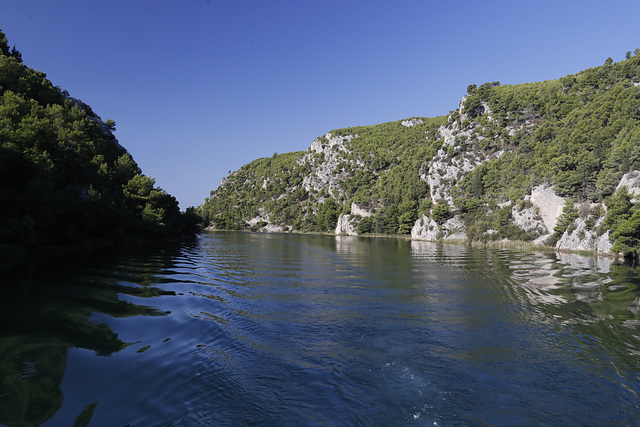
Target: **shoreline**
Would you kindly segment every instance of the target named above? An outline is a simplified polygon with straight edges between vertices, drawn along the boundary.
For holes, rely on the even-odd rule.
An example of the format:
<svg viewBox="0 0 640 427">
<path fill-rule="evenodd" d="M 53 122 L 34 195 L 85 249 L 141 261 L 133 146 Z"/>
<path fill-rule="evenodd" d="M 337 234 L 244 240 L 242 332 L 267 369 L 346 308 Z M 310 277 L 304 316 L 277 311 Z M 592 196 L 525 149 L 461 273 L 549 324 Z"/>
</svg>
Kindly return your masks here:
<svg viewBox="0 0 640 427">
<path fill-rule="evenodd" d="M 595 249 L 591 250 L 572 250 L 558 249 L 554 247 L 536 244 L 524 241 L 498 240 L 476 241 L 465 239 L 448 239 L 428 240 L 412 239 L 410 234 L 399 235 L 397 234 L 383 234 L 369 233 L 362 235 L 357 235 L 339 234 L 324 232 L 282 231 L 267 231 L 235 230 L 221 230 L 208 227 L 203 230 L 205 232 L 235 232 L 265 234 L 287 234 L 340 236 L 349 237 L 376 238 L 392 238 L 420 242 L 445 243 L 475 247 L 485 247 L 511 249 L 516 249 L 522 251 L 563 253 L 572 254 L 601 259 L 611 259 L 624 260 L 626 259 L 623 255 L 609 252 L 599 252 Z"/>
</svg>

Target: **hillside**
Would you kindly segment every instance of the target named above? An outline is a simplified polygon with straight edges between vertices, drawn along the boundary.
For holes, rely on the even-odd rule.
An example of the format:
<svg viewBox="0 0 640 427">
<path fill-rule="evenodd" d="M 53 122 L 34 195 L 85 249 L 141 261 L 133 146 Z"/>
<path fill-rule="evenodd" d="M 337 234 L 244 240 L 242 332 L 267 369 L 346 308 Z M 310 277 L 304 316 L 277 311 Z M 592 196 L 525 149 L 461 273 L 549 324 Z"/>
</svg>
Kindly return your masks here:
<svg viewBox="0 0 640 427">
<path fill-rule="evenodd" d="M 180 213 L 176 199 L 155 185 L 154 179 L 144 175 L 129 153 L 114 138 L 115 122 L 110 120 L 103 121 L 88 105 L 52 84 L 43 73 L 25 66 L 19 51 L 9 48 L 6 36 L 0 30 L 0 270 L 49 255 L 58 255 L 75 246 L 102 246 L 124 241 L 173 238 L 194 233 L 197 227 L 193 212 Z"/>
<path fill-rule="evenodd" d="M 555 80 L 520 85 L 501 85 L 497 82 L 469 86 L 457 110 L 438 118 L 414 118 L 370 126 L 334 130 L 315 139 L 306 151 L 282 154 L 256 160 L 231 173 L 198 209 L 210 226 L 217 229 L 267 231 L 332 232 L 349 235 L 372 233 L 410 234 L 413 239 L 523 240 L 570 250 L 595 250 L 637 255 L 640 249 L 640 206 L 635 198 L 640 192 L 640 49 L 627 53 L 625 60 L 614 64 L 610 57 L 603 65 Z"/>
</svg>

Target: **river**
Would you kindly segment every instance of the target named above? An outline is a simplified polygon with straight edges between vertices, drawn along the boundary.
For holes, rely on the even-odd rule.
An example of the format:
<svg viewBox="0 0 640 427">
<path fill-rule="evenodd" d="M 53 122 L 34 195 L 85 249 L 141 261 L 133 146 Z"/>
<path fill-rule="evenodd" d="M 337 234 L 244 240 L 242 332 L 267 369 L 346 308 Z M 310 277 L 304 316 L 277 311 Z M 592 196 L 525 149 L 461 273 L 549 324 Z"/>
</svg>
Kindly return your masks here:
<svg viewBox="0 0 640 427">
<path fill-rule="evenodd" d="M 334 236 L 213 232 L 203 234 L 195 243 L 138 255 L 114 255 L 78 265 L 73 271 L 33 279 L 26 288 L 4 295 L 0 306 L 0 425 L 15 426 L 396 426 L 637 425 L 640 414 L 640 271 L 637 267 L 572 255 L 471 247 L 395 239 Z"/>
</svg>

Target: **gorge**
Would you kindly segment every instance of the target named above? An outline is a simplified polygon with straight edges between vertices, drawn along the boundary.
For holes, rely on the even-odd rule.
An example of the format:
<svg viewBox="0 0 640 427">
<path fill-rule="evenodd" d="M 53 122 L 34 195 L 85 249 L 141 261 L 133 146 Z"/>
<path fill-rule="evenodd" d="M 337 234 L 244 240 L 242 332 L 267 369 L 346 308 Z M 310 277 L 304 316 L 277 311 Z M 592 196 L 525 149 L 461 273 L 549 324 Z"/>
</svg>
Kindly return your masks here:
<svg viewBox="0 0 640 427">
<path fill-rule="evenodd" d="M 212 229 L 288 232 L 323 232 L 352 235 L 379 234 L 406 234 L 418 240 L 523 241 L 562 249 L 637 256 L 640 242 L 637 196 L 640 192 L 640 56 L 636 53 L 616 64 L 609 59 L 603 65 L 555 80 L 515 85 L 501 85 L 497 82 L 469 86 L 457 109 L 444 116 L 432 118 L 415 117 L 377 125 L 334 130 L 315 139 L 307 150 L 257 159 L 230 174 L 198 210 Z"/>
</svg>

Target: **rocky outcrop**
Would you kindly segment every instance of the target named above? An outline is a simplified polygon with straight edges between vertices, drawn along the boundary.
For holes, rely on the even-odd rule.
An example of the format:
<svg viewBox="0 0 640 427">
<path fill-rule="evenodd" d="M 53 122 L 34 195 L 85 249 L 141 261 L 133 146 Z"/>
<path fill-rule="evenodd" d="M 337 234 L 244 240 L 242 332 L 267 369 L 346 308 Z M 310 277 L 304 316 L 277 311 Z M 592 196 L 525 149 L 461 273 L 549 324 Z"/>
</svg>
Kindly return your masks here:
<svg viewBox="0 0 640 427">
<path fill-rule="evenodd" d="M 442 147 L 437 153 L 425 166 L 424 171 L 419 177 L 429 185 L 432 202 L 436 204 L 442 200 L 452 203 L 452 197 L 450 193 L 451 188 L 466 175 L 473 171 L 476 167 L 485 162 L 496 159 L 502 156 L 504 151 L 498 148 L 500 141 L 492 141 L 485 150 L 474 149 L 477 145 L 471 140 L 483 141 L 487 139 L 482 134 L 483 127 L 478 124 L 463 127 L 462 123 L 467 123 L 467 117 L 462 107 L 466 97 L 461 100 L 457 113 L 460 117 L 459 120 L 450 120 L 448 124 L 440 126 L 437 132 L 438 137 L 444 141 Z M 477 110 L 477 114 L 487 114 L 491 122 L 491 112 L 487 103 L 482 103 L 481 109 Z"/>
<path fill-rule="evenodd" d="M 478 158 L 472 154 L 467 154 L 454 157 L 450 157 L 445 149 L 440 149 L 437 154 L 428 166 L 428 171 L 420 177 L 429 185 L 432 202 L 436 204 L 442 200 L 445 200 L 450 203 L 452 199 L 450 192 L 451 187 L 461 179 L 465 175 L 473 171 L 473 169 L 487 159 Z"/>
<path fill-rule="evenodd" d="M 350 211 L 352 216 L 360 217 L 360 218 L 373 216 L 372 215 L 374 214 L 372 212 L 360 207 L 355 203 L 352 203 L 351 206 Z"/>
<path fill-rule="evenodd" d="M 544 245 L 552 234 L 557 223 L 562 214 L 565 203 L 565 199 L 557 195 L 549 185 L 542 185 L 532 189 L 532 194 L 525 197 L 525 203 L 512 208 L 512 216 L 513 224 L 525 231 L 538 233 L 542 235 L 531 243 Z M 604 205 L 600 203 L 586 203 L 575 206 L 581 215 L 570 225 L 556 244 L 556 248 L 560 251 L 596 251 L 600 254 L 610 254 L 612 244 L 609 241 L 609 232 L 599 235 L 599 231 L 604 220 L 603 209 Z M 451 218 L 440 226 L 430 217 L 423 215 L 416 222 L 411 233 L 412 239 L 429 241 L 442 240 L 463 240 L 467 239 L 464 225 L 458 217 Z M 485 235 L 496 234 L 497 230 L 488 230 Z M 623 182 L 632 183 L 633 176 Z M 504 204 L 499 207 L 509 206 Z"/>
<path fill-rule="evenodd" d="M 353 236 L 358 234 L 357 231 L 358 218 L 352 215 L 348 214 L 341 214 L 338 219 L 337 226 L 336 224 L 335 234 L 340 235 L 346 235 Z"/>
<path fill-rule="evenodd" d="M 411 238 L 414 240 L 418 240 L 433 241 L 441 239 L 448 240 L 466 240 L 467 236 L 464 230 L 464 225 L 458 217 L 451 218 L 443 223 L 442 225 L 438 225 L 433 219 L 423 214 L 416 222 L 411 231 Z"/>
<path fill-rule="evenodd" d="M 281 232 L 288 231 L 288 227 L 282 226 L 281 225 L 267 224 L 263 229 L 263 231 L 268 232 Z"/>
<path fill-rule="evenodd" d="M 612 245 L 609 241 L 609 231 L 603 234 L 599 234 L 605 218 L 603 214 L 607 208 L 601 203 L 584 203 L 576 206 L 580 216 L 574 222 L 568 226 L 566 230 L 556 244 L 556 248 L 560 251 L 596 251 L 599 253 L 610 253 Z"/>
<path fill-rule="evenodd" d="M 541 185 L 533 189 L 529 200 L 537 207 L 548 236 L 552 233 L 558 218 L 562 215 L 563 207 L 564 209 L 565 200 L 554 192 L 551 186 Z"/>
<path fill-rule="evenodd" d="M 342 235 L 357 235 L 357 226 L 361 219 L 365 217 L 369 217 L 373 215 L 373 213 L 363 208 L 359 207 L 356 203 L 352 203 L 350 209 L 351 214 L 341 214 L 338 219 L 336 227 L 335 234 Z"/>
<path fill-rule="evenodd" d="M 407 127 L 413 127 L 423 123 L 425 122 L 421 119 L 417 118 L 411 118 L 413 119 L 409 119 L 401 121 L 401 125 Z"/>
<path fill-rule="evenodd" d="M 307 163 L 313 164 L 312 173 L 305 177 L 302 184 L 303 188 L 307 191 L 313 191 L 317 192 L 325 190 L 333 197 L 337 198 L 343 195 L 343 191 L 339 184 L 348 177 L 348 173 L 343 168 L 339 168 L 341 163 L 351 164 L 357 167 L 364 166 L 363 162 L 346 158 L 351 151 L 347 148 L 347 144 L 358 135 L 337 136 L 327 133 L 326 135 L 313 141 L 307 153 L 299 159 L 297 163 L 301 165 Z M 317 155 L 321 155 L 323 160 L 319 162 L 315 162 Z"/>
<path fill-rule="evenodd" d="M 632 202 L 637 202 L 640 198 L 640 171 L 635 170 L 628 173 L 623 176 L 616 189 L 616 191 L 622 187 L 626 185 L 628 193 L 632 196 Z"/>
<path fill-rule="evenodd" d="M 593 250 L 598 246 L 600 238 L 594 230 L 587 227 L 585 219 L 578 218 L 570 228 L 565 232 L 557 243 L 556 248 L 560 250 L 574 250 L 589 251 Z"/>
<path fill-rule="evenodd" d="M 605 218 L 606 206 L 601 203 L 596 204 L 583 204 L 577 208 L 582 214 L 567 229 L 557 243 L 556 248 L 561 251 L 573 251 L 577 250 L 590 251 L 595 251 L 599 254 L 607 254 L 611 253 L 612 244 L 609 240 L 610 234 L 608 230 L 600 236 L 598 233 Z M 624 175 L 617 186 L 616 191 L 625 185 L 634 203 L 640 199 L 640 171 L 633 171 Z"/>
<path fill-rule="evenodd" d="M 541 235 L 548 234 L 546 227 L 539 212 L 541 211 L 538 206 L 534 205 L 531 201 L 531 196 L 525 196 L 525 202 L 532 203 L 524 207 L 514 206 L 512 209 L 512 216 L 514 224 L 521 229 L 528 232 L 536 232 Z"/>
</svg>

